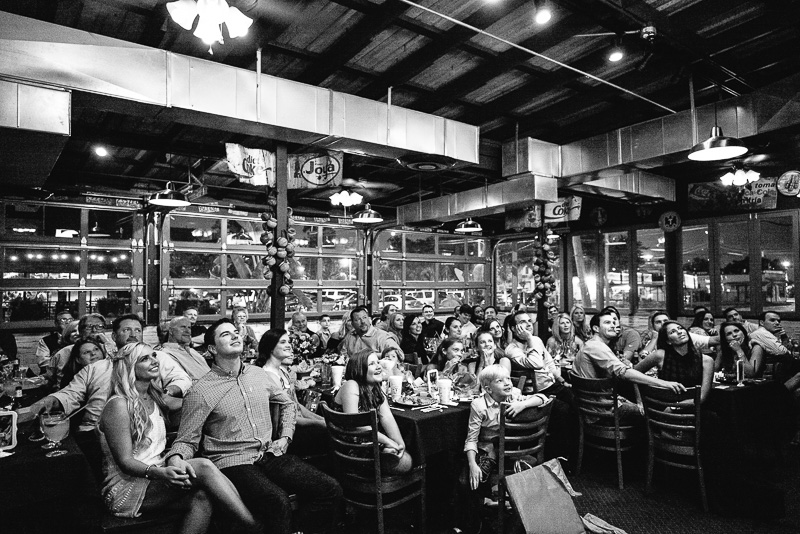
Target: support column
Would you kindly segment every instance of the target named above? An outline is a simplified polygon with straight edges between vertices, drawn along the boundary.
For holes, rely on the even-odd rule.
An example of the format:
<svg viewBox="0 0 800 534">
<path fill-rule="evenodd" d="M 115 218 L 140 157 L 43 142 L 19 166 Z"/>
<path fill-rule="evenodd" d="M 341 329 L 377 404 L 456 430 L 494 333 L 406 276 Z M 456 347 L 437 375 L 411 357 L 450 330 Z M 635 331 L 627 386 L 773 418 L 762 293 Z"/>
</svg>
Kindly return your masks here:
<svg viewBox="0 0 800 534">
<path fill-rule="evenodd" d="M 288 189 L 288 169 L 287 148 L 285 144 L 277 144 L 276 149 L 276 188 L 277 196 L 276 217 L 279 223 L 275 229 L 276 239 L 284 234 L 288 227 L 288 201 L 287 197 Z M 272 295 L 270 301 L 270 322 L 271 328 L 283 328 L 285 324 L 285 297 L 279 293 L 279 289 L 284 283 L 284 274 L 277 268 L 273 268 L 272 286 Z"/>
</svg>

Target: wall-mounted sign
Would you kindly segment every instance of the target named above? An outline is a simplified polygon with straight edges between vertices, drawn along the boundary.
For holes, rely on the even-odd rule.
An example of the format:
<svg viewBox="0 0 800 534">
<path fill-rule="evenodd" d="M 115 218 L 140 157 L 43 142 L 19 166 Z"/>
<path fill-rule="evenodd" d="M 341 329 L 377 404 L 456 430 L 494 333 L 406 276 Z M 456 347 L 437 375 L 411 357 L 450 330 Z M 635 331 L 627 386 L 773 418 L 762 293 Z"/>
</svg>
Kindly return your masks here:
<svg viewBox="0 0 800 534">
<path fill-rule="evenodd" d="M 762 177 L 758 181 L 740 186 L 725 186 L 720 181 L 689 184 L 687 209 L 691 212 L 719 212 L 743 210 L 756 210 L 775 209 L 777 205 L 777 196 L 776 179 Z"/>
<path fill-rule="evenodd" d="M 681 219 L 678 213 L 674 211 L 669 211 L 662 214 L 659 219 L 659 226 L 664 232 L 669 233 L 674 231 L 681 227 Z"/>
<path fill-rule="evenodd" d="M 777 192 L 785 196 L 800 196 L 800 171 L 792 170 L 784 173 L 777 179 Z"/>
<path fill-rule="evenodd" d="M 231 172 L 238 175 L 240 181 L 253 185 L 275 187 L 276 184 L 275 179 L 275 153 L 266 150 L 249 148 L 233 143 L 226 143 L 226 151 L 228 167 Z"/>
<path fill-rule="evenodd" d="M 328 187 L 340 185 L 342 181 L 343 156 L 342 152 L 334 151 L 323 151 L 311 153 L 289 155 L 289 160 L 288 189 L 298 189 Z"/>
<path fill-rule="evenodd" d="M 556 223 L 570 221 L 576 221 L 580 219 L 582 203 L 581 197 L 575 196 L 571 196 L 563 198 L 559 198 L 557 202 L 549 202 L 544 204 L 544 217 L 545 223 Z"/>
</svg>

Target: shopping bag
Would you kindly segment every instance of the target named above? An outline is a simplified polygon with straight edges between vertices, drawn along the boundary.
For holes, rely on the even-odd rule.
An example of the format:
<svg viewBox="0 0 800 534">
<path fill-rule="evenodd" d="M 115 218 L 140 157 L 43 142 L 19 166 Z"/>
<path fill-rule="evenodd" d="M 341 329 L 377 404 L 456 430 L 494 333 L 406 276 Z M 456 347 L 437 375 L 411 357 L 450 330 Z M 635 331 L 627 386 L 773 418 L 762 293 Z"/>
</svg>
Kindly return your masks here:
<svg viewBox="0 0 800 534">
<path fill-rule="evenodd" d="M 506 485 L 512 502 L 519 515 L 526 534 L 581 534 L 585 532 L 583 522 L 578 514 L 568 490 L 555 471 L 561 472 L 560 465 L 554 459 L 531 469 L 526 469 L 506 477 Z"/>
</svg>

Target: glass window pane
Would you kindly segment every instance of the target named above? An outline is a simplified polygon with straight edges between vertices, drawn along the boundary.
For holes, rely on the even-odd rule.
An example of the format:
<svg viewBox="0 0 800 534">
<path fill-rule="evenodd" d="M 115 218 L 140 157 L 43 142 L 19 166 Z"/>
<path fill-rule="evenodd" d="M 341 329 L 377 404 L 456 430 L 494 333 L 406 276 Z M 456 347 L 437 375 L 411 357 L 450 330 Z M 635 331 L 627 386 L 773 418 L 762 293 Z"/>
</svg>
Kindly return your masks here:
<svg viewBox="0 0 800 534">
<path fill-rule="evenodd" d="M 80 270 L 80 252 L 76 250 L 62 250 L 27 248 L 23 249 L 17 248 L 3 248 L 3 279 L 78 279 Z"/>
<path fill-rule="evenodd" d="M 323 271 L 321 280 L 356 280 L 358 276 L 358 268 L 359 260 L 352 258 L 337 258 L 323 257 Z"/>
<path fill-rule="evenodd" d="M 468 290 L 467 296 L 468 302 L 472 305 L 479 305 L 484 306 L 488 304 L 487 299 L 488 294 L 485 288 L 473 288 Z"/>
<path fill-rule="evenodd" d="M 349 228 L 340 228 L 322 227 L 323 239 L 323 248 L 327 250 L 331 250 L 339 252 L 356 252 L 358 245 L 358 230 Z"/>
<path fill-rule="evenodd" d="M 535 301 L 533 296 L 538 282 L 535 279 L 536 274 L 540 274 L 533 270 L 534 265 L 535 251 L 534 242 L 530 240 L 515 242 L 517 258 L 518 300 L 526 304 L 531 304 Z"/>
<path fill-rule="evenodd" d="M 322 302 L 321 303 L 323 312 L 346 310 L 356 307 L 357 303 L 357 297 L 358 293 L 355 288 L 335 288 L 321 291 Z"/>
<path fill-rule="evenodd" d="M 131 299 L 129 289 L 122 291 L 92 291 L 88 292 L 89 302 L 89 308 L 94 312 L 99 313 L 108 319 L 112 319 L 122 315 L 131 313 Z"/>
<path fill-rule="evenodd" d="M 402 261 L 381 259 L 379 261 L 379 279 L 385 281 L 402 281 Z"/>
<path fill-rule="evenodd" d="M 387 252 L 398 253 L 402 252 L 402 233 L 395 231 L 384 231 L 379 233 L 375 241 L 374 250 L 380 252 Z"/>
<path fill-rule="evenodd" d="M 233 279 L 272 279 L 272 272 L 263 262 L 268 257 L 265 255 L 249 254 L 228 254 L 227 261 L 227 277 Z"/>
<path fill-rule="evenodd" d="M 221 239 L 221 219 L 215 218 L 188 217 L 182 216 L 170 215 L 170 232 L 171 240 L 175 242 L 219 243 Z"/>
<path fill-rule="evenodd" d="M 294 280 L 318 280 L 318 263 L 316 257 L 310 257 L 296 256 L 289 260 L 291 267 L 290 271 Z"/>
<path fill-rule="evenodd" d="M 406 281 L 434 281 L 434 265 L 428 262 L 406 262 Z"/>
<path fill-rule="evenodd" d="M 637 249 L 638 263 L 637 276 L 639 309 L 645 310 L 662 309 L 666 307 L 665 270 L 665 238 L 661 229 L 644 229 L 637 231 Z"/>
<path fill-rule="evenodd" d="M 465 282 L 465 264 L 459 263 L 440 263 L 438 267 L 439 269 L 439 277 L 438 281 L 443 282 Z"/>
<path fill-rule="evenodd" d="M 616 232 L 603 234 L 606 284 L 604 306 L 614 305 L 621 312 L 629 308 L 630 281 L 629 276 L 629 245 L 627 232 Z"/>
<path fill-rule="evenodd" d="M 300 290 L 296 288 L 290 294 L 285 297 L 285 308 L 286 312 L 307 311 L 316 312 L 317 309 L 318 295 L 316 290 Z"/>
<path fill-rule="evenodd" d="M 10 203 L 5 205 L 5 212 L 6 222 L 4 231 L 10 237 L 18 237 L 34 235 L 39 236 L 45 235 L 45 227 L 44 206 L 20 203 Z"/>
<path fill-rule="evenodd" d="M 458 237 L 451 237 L 439 236 L 439 253 L 443 256 L 463 256 L 465 253 L 465 239 Z"/>
<path fill-rule="evenodd" d="M 719 260 L 722 288 L 721 308 L 735 306 L 741 311 L 749 311 L 751 306 L 750 287 L 750 279 L 748 225 L 748 221 L 728 222 L 718 225 L 719 245 Z"/>
<path fill-rule="evenodd" d="M 232 289 L 230 288 L 226 290 L 226 303 L 228 314 L 235 307 L 243 307 L 247 309 L 249 313 L 268 313 L 270 309 L 270 299 L 266 289 Z"/>
<path fill-rule="evenodd" d="M 297 247 L 302 248 L 311 248 L 315 249 L 318 248 L 318 226 L 296 225 L 291 226 L 295 231 L 295 237 L 294 242 Z"/>
<path fill-rule="evenodd" d="M 573 299 L 575 304 L 580 304 L 586 308 L 597 308 L 597 279 L 598 275 L 597 254 L 597 236 L 593 234 L 571 236 L 572 252 L 571 264 L 573 275 Z"/>
<path fill-rule="evenodd" d="M 483 239 L 467 239 L 467 256 L 474 257 L 485 258 L 490 249 L 488 241 Z"/>
<path fill-rule="evenodd" d="M 215 315 L 220 313 L 220 290 L 216 289 L 196 289 L 173 289 L 169 298 L 169 312 L 170 316 L 181 315 L 188 306 L 196 306 L 200 315 Z"/>
<path fill-rule="evenodd" d="M 797 243 L 792 243 L 793 227 L 792 216 L 764 218 L 760 222 L 760 241 L 762 262 L 762 293 L 763 309 L 784 312 L 794 311 L 794 270 L 793 259 L 797 257 Z"/>
<path fill-rule="evenodd" d="M 101 211 L 92 209 L 89 210 L 88 231 L 88 238 L 93 237 L 107 239 L 121 239 L 130 240 L 133 234 L 133 212 L 107 211 Z"/>
<path fill-rule="evenodd" d="M 400 289 L 380 289 L 378 293 L 379 293 L 379 297 L 378 308 L 382 309 L 385 305 L 394 304 L 399 308 L 403 308 L 403 300 L 400 294 Z"/>
<path fill-rule="evenodd" d="M 70 238 L 79 237 L 80 231 L 80 209 L 76 209 L 51 206 L 45 207 L 45 217 L 44 222 L 45 230 L 43 235 L 52 237 L 63 238 Z M 132 227 L 129 222 L 129 227 Z"/>
<path fill-rule="evenodd" d="M 189 278 L 210 279 L 217 279 L 221 277 L 221 273 L 220 264 L 222 255 L 218 254 L 213 254 L 182 252 L 173 252 L 170 256 L 170 277 L 177 279 Z"/>
<path fill-rule="evenodd" d="M 682 281 L 683 285 L 682 304 L 685 309 L 692 309 L 696 306 L 711 306 L 710 262 L 708 228 L 706 224 L 696 226 L 687 226 L 682 229 Z"/>
<path fill-rule="evenodd" d="M 413 290 L 405 291 L 405 308 L 411 310 L 419 310 L 426 305 L 434 305 L 435 289 L 423 289 L 421 290 Z"/>
<path fill-rule="evenodd" d="M 495 275 L 496 299 L 495 306 L 510 307 L 514 304 L 512 291 L 513 289 L 513 281 L 516 271 L 513 265 L 513 253 L 515 245 L 512 243 L 501 243 L 496 249 L 496 268 Z"/>
<path fill-rule="evenodd" d="M 230 219 L 227 223 L 227 228 L 226 243 L 236 245 L 260 244 L 260 236 L 264 231 L 260 222 L 244 220 L 238 220 Z"/>
<path fill-rule="evenodd" d="M 101 279 L 105 280 L 112 279 L 129 279 L 132 274 L 132 259 L 128 250 L 93 250 L 88 253 L 88 262 L 87 269 L 88 279 Z"/>
<path fill-rule="evenodd" d="M 406 253 L 411 254 L 435 254 L 435 235 L 431 234 L 409 233 L 405 233 L 406 245 Z"/>
<path fill-rule="evenodd" d="M 79 295 L 78 291 L 39 290 L 31 291 L 8 291 L 2 292 L 2 322 L 13 321 L 53 320 L 58 312 L 66 309 L 70 311 L 74 318 L 78 319 L 78 301 Z"/>
<path fill-rule="evenodd" d="M 481 263 L 479 264 L 467 264 L 466 269 L 468 276 L 468 282 L 482 282 L 485 280 L 486 268 L 486 264 Z"/>
<path fill-rule="evenodd" d="M 464 289 L 443 289 L 437 291 L 437 300 L 438 308 L 442 310 L 445 313 L 449 313 L 453 311 L 456 306 L 460 306 L 464 300 Z"/>
</svg>

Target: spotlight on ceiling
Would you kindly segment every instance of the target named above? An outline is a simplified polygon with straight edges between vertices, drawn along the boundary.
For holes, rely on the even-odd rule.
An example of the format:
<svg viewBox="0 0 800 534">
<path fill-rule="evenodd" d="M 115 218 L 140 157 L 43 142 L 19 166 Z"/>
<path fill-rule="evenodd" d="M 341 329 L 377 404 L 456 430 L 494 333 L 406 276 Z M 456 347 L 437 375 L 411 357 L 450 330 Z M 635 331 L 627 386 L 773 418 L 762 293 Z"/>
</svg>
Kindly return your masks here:
<svg viewBox="0 0 800 534">
<path fill-rule="evenodd" d="M 105 147 L 97 145 L 94 149 L 95 154 L 99 157 L 107 157 L 109 154 L 108 150 Z"/>
<path fill-rule="evenodd" d="M 620 40 L 617 40 L 614 45 L 609 52 L 608 61 L 613 62 L 618 62 L 622 60 L 625 56 L 623 47 L 622 49 Z"/>
<path fill-rule="evenodd" d="M 543 25 L 548 23 L 552 17 L 552 11 L 547 3 L 542 0 L 537 0 L 534 2 L 535 8 L 534 22 L 539 25 Z"/>
<path fill-rule="evenodd" d="M 458 223 L 454 231 L 457 233 L 464 233 L 466 234 L 479 232 L 483 231 L 481 225 L 470 218 L 468 218 L 464 221 Z"/>
</svg>

